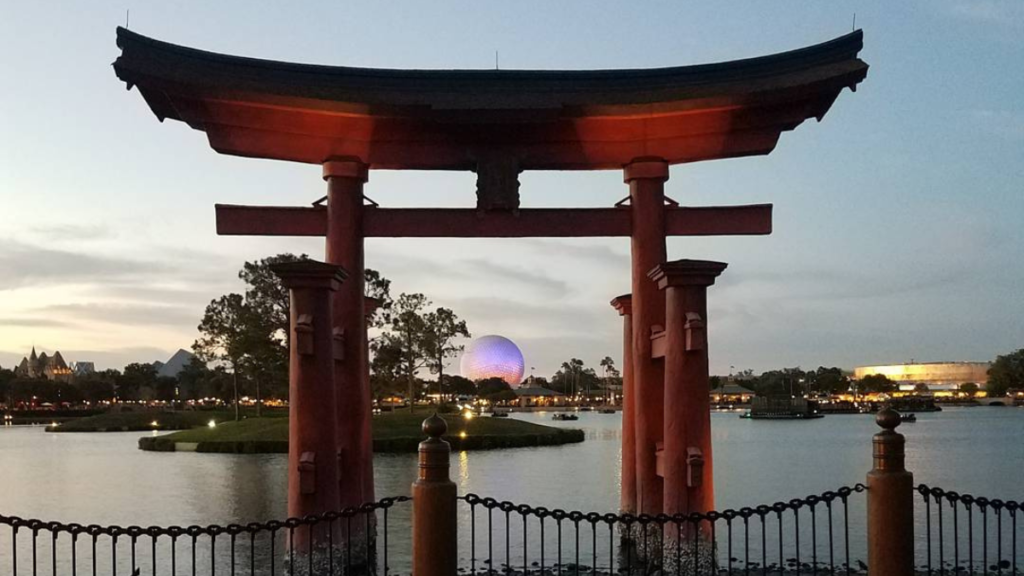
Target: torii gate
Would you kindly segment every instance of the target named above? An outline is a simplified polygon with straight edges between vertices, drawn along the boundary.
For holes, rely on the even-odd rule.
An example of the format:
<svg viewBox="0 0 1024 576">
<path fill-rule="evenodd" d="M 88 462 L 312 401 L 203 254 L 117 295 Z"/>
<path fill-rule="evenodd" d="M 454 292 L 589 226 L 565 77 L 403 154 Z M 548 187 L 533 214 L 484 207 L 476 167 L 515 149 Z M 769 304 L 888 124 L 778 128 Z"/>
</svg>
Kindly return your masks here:
<svg viewBox="0 0 1024 576">
<path fill-rule="evenodd" d="M 283 271 L 308 303 L 324 302 L 333 289 L 333 331 L 308 329 L 308 334 L 333 334 L 339 346 L 333 353 L 334 422 L 315 419 L 317 404 L 292 402 L 291 417 L 316 438 L 336 437 L 315 462 L 339 458 L 338 466 L 322 466 L 321 473 L 338 475 L 338 495 L 319 499 L 290 498 L 290 514 L 298 515 L 357 505 L 373 499 L 371 415 L 362 278 L 365 237 L 630 237 L 632 261 L 632 294 L 612 302 L 625 317 L 622 511 L 652 514 L 702 512 L 714 507 L 709 429 L 705 289 L 726 266 L 720 263 L 685 260 L 667 262 L 666 236 L 770 234 L 772 205 L 685 208 L 666 198 L 663 190 L 672 164 L 770 153 L 782 134 L 811 117 L 821 120 L 844 87 L 853 89 L 866 77 L 867 65 L 857 57 L 863 43 L 860 30 L 815 46 L 775 55 L 708 65 L 639 70 L 563 71 L 444 71 L 367 69 L 282 63 L 215 54 L 160 42 L 119 28 L 116 73 L 130 88 L 136 85 L 158 119 L 180 120 L 206 133 L 211 147 L 220 153 L 321 165 L 327 185 L 326 205 L 307 207 L 216 206 L 218 234 L 326 236 L 325 260 L 346 270 L 348 279 L 335 267 Z M 364 203 L 364 186 L 372 169 L 469 170 L 477 173 L 477 209 L 387 208 Z M 525 170 L 623 170 L 630 202 L 606 208 L 533 209 L 520 207 L 518 174 Z M 293 390 L 323 389 L 317 370 L 331 370 L 329 359 L 320 358 L 319 368 L 292 366 Z M 299 458 L 290 459 L 290 491 L 301 482 Z"/>
</svg>

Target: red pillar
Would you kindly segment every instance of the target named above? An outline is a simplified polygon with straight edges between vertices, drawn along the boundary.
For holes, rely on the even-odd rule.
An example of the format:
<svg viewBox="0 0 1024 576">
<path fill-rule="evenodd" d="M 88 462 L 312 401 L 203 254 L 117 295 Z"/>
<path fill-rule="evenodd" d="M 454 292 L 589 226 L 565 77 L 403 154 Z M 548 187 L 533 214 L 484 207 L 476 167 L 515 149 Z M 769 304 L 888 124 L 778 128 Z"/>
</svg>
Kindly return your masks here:
<svg viewBox="0 0 1024 576">
<path fill-rule="evenodd" d="M 666 295 L 664 422 L 664 451 L 662 457 L 664 480 L 664 513 L 669 514 L 703 513 L 714 509 L 713 470 L 710 412 L 708 353 L 706 333 L 707 319 L 706 290 L 726 267 L 726 263 L 683 259 L 662 264 L 650 272 L 650 277 Z"/>
<path fill-rule="evenodd" d="M 662 406 L 664 379 L 663 363 L 652 358 L 652 328 L 664 325 L 665 313 L 664 297 L 647 276 L 648 271 L 666 260 L 664 196 L 664 183 L 669 177 L 668 164 L 661 160 L 633 161 L 624 168 L 624 178 L 630 189 L 631 223 L 632 291 L 632 352 L 635 399 L 636 469 L 637 513 L 658 514 L 662 512 L 662 479 L 657 475 L 656 456 L 657 443 L 662 439 Z"/>
<path fill-rule="evenodd" d="M 368 176 L 367 166 L 358 160 L 340 159 L 323 163 L 323 176 L 328 184 L 328 224 L 326 248 L 326 258 L 329 263 L 340 265 L 350 272 L 349 280 L 337 291 L 334 300 L 334 327 L 340 338 L 342 351 L 335 365 L 335 376 L 338 459 L 340 469 L 344 472 L 339 480 L 339 510 L 374 500 L 373 488 L 371 406 L 368 372 L 368 359 L 364 299 L 363 186 Z"/>
<path fill-rule="evenodd" d="M 633 388 L 632 327 L 632 318 L 631 295 L 627 294 L 614 299 L 610 302 L 623 318 L 622 414 L 621 419 L 622 434 L 621 447 L 620 513 L 636 513 L 636 468 L 635 403 L 635 392 Z"/>
<path fill-rule="evenodd" d="M 335 348 L 332 327 L 332 296 L 342 283 L 345 273 L 340 267 L 313 261 L 300 261 L 271 265 L 271 270 L 282 279 L 283 285 L 290 290 L 289 413 L 288 516 L 296 517 L 333 511 L 337 508 L 339 471 L 336 450 L 335 390 L 333 385 Z"/>
</svg>

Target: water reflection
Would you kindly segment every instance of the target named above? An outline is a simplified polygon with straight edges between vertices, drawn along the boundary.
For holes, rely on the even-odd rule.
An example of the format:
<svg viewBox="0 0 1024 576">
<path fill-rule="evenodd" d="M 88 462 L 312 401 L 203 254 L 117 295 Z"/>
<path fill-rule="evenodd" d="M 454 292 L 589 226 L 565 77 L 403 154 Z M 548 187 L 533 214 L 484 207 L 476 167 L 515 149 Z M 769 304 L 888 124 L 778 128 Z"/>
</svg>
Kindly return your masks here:
<svg viewBox="0 0 1024 576">
<path fill-rule="evenodd" d="M 469 484 L 470 477 L 469 452 L 463 449 L 456 454 L 456 466 L 455 481 L 459 486 L 460 492 L 464 492 Z"/>
<path fill-rule="evenodd" d="M 48 434 L 40 427 L 8 427 L 0 429 L 0 513 L 66 521 L 130 524 L 200 524 L 242 522 L 280 518 L 285 514 L 286 458 L 282 455 L 234 455 L 141 452 L 135 446 L 140 433 Z M 870 467 L 870 437 L 877 429 L 870 416 L 834 416 L 807 422 L 748 421 L 727 412 L 712 415 L 718 507 L 725 508 L 785 500 L 860 482 Z M 565 509 L 615 511 L 619 499 L 620 415 L 582 413 L 578 422 L 551 422 L 549 414 L 520 414 L 513 416 L 532 422 L 585 429 L 588 438 L 580 445 L 453 453 L 453 476 L 462 494 L 471 492 L 504 500 Z M 907 464 L 918 481 L 990 497 L 1011 497 L 1019 491 L 1019 470 L 1024 458 L 1024 443 L 1013 441 L 1024 436 L 1024 410 L 1011 408 L 971 408 L 919 415 L 918 423 L 901 426 L 908 439 Z M 407 494 L 416 476 L 416 454 L 385 454 L 375 458 L 377 496 Z"/>
</svg>

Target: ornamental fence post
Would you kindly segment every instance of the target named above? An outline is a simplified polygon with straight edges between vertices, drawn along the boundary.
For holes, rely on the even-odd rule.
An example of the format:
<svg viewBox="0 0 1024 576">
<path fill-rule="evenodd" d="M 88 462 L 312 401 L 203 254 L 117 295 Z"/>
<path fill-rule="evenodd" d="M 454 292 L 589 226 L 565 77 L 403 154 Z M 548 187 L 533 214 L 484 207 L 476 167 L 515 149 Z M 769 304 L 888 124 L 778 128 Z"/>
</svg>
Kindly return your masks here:
<svg viewBox="0 0 1024 576">
<path fill-rule="evenodd" d="M 873 436 L 873 468 L 867 475 L 867 523 L 868 565 L 871 576 L 909 576 L 913 574 L 914 558 L 914 523 L 913 513 L 914 499 L 913 474 L 905 469 L 905 437 L 894 430 L 901 422 L 901 414 L 890 408 L 885 408 L 876 416 L 876 422 L 883 430 Z"/>
<path fill-rule="evenodd" d="M 422 430 L 429 437 L 419 444 L 419 476 L 412 486 L 413 505 L 412 524 L 413 554 L 413 576 L 455 576 L 457 571 L 457 487 L 450 479 L 450 444 L 441 438 L 447 431 L 447 423 L 435 413 L 423 422 Z"/>
</svg>

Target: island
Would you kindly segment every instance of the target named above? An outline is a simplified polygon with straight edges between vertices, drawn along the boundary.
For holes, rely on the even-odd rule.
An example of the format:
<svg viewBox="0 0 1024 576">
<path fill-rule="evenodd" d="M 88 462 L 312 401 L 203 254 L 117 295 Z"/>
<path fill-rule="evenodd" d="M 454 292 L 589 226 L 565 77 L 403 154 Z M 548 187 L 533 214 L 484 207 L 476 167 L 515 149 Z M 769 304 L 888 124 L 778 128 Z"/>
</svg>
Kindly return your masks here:
<svg viewBox="0 0 1024 576">
<path fill-rule="evenodd" d="M 138 448 L 149 451 L 189 451 L 213 453 L 288 453 L 288 417 L 272 417 L 231 421 L 184 430 L 165 435 L 141 437 Z M 448 422 L 448 432 L 444 438 L 450 443 L 453 450 L 474 450 L 558 445 L 582 442 L 585 436 L 582 430 L 551 427 L 513 419 L 482 417 L 466 417 L 454 414 L 445 417 Z M 427 414 L 401 412 L 374 416 L 373 421 L 373 448 L 375 453 L 414 453 L 424 438 L 420 425 Z"/>
</svg>

